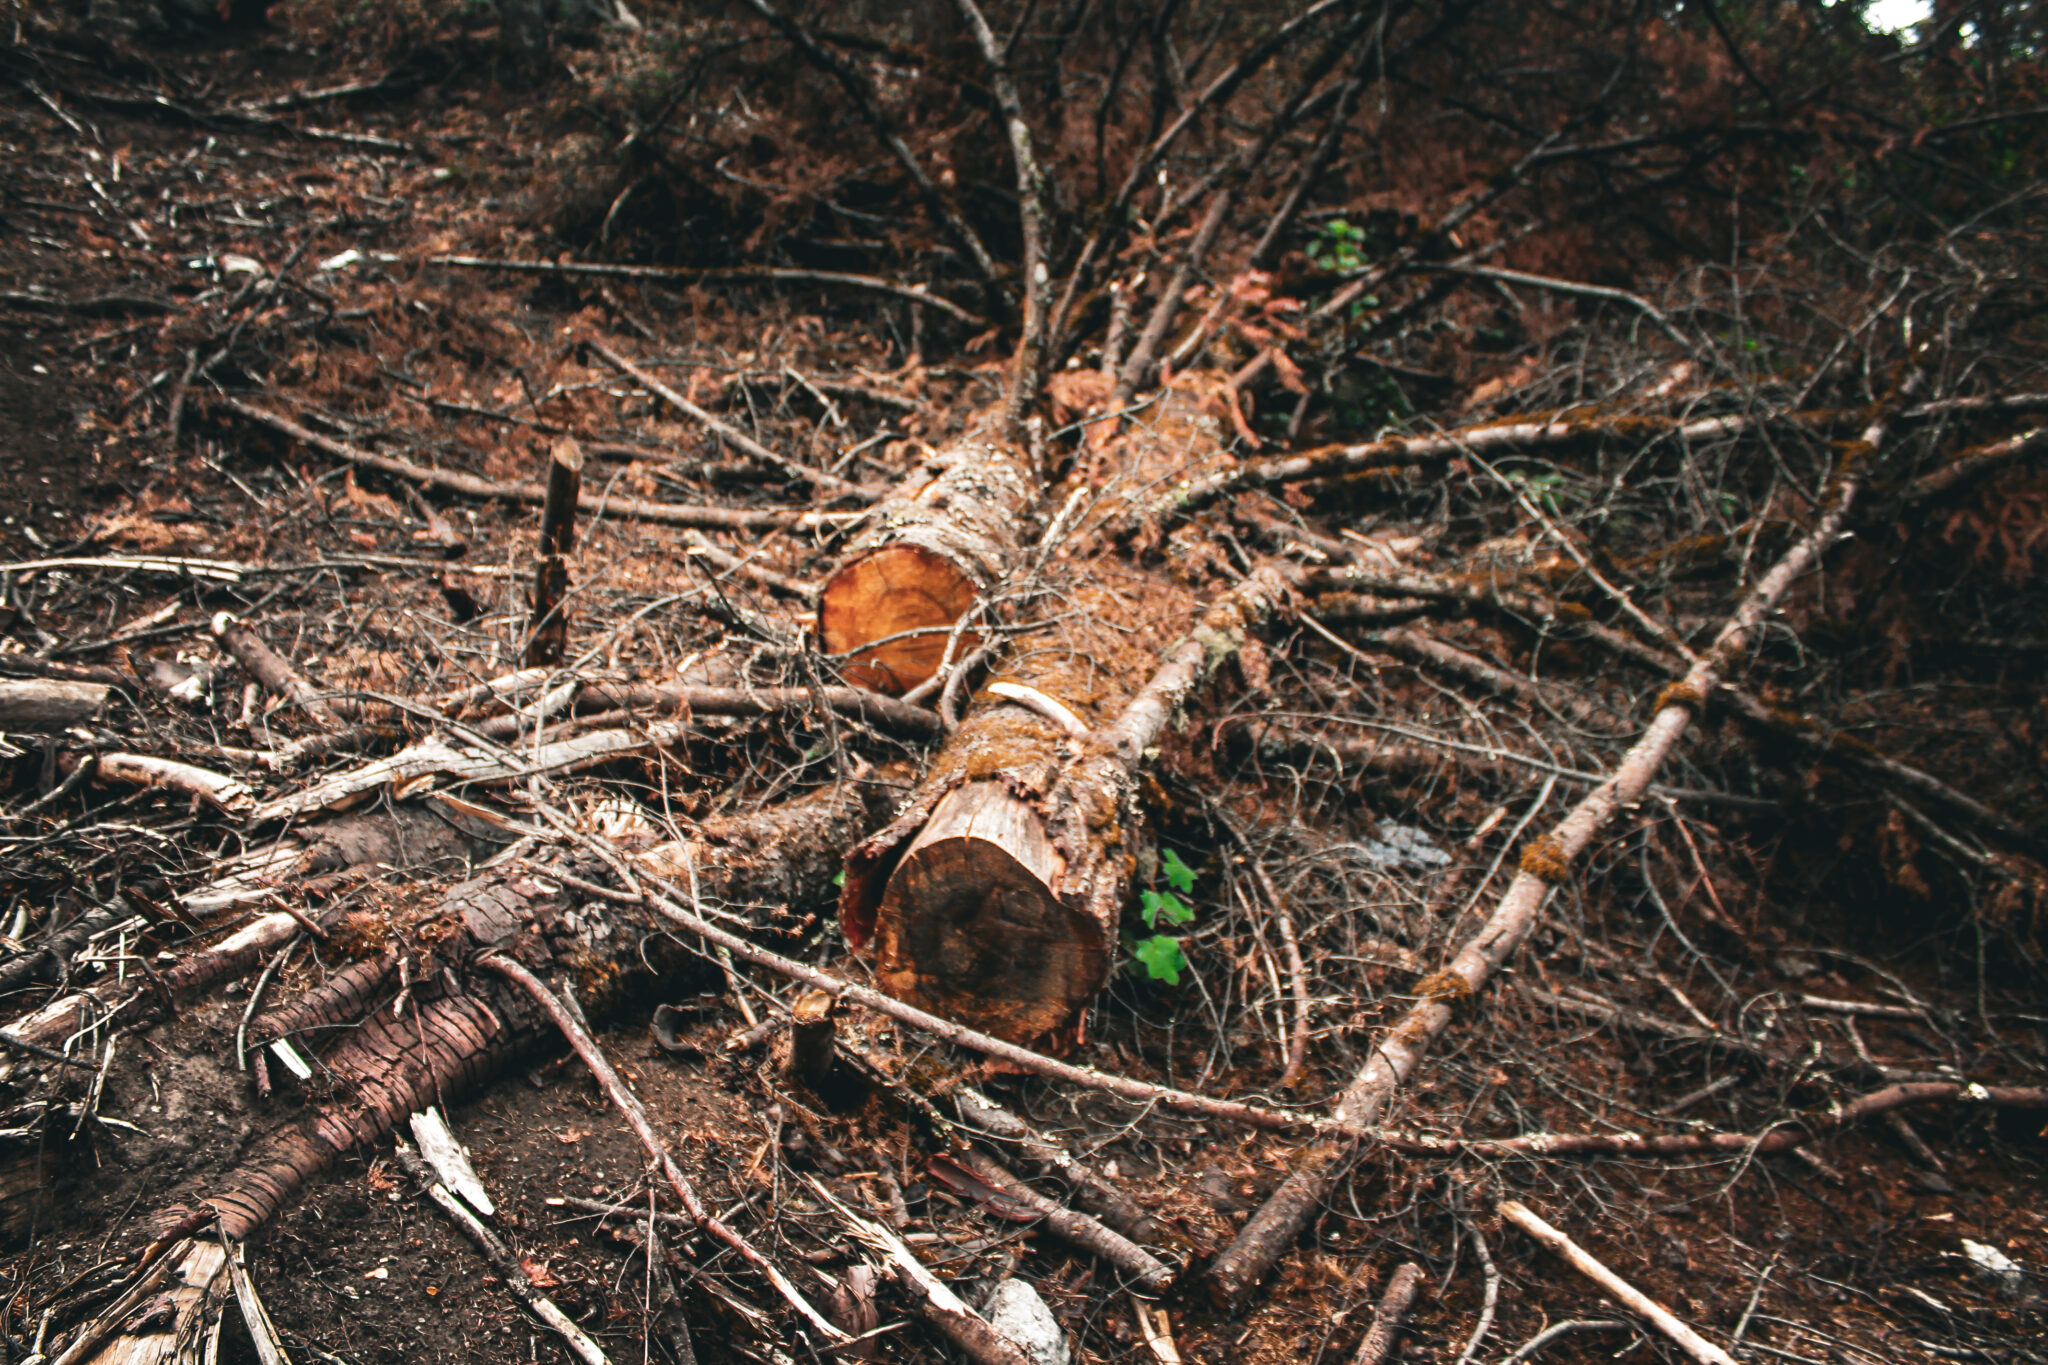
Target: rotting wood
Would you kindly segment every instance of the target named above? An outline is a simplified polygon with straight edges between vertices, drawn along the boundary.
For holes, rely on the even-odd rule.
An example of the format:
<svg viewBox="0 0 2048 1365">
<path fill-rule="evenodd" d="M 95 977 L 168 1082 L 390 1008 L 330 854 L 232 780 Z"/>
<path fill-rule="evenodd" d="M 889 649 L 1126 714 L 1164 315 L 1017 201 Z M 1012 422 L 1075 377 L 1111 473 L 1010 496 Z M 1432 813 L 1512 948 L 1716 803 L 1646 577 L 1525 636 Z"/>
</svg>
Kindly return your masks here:
<svg viewBox="0 0 2048 1365">
<path fill-rule="evenodd" d="M 998 434 L 998 418 L 986 413 L 902 480 L 888 497 L 873 507 L 818 594 L 818 631 L 823 650 L 846 660 L 841 671 L 850 682 L 899 696 L 933 675 L 945 654 L 954 626 L 1008 577 L 1020 552 L 1031 508 L 1040 491 L 1040 480 L 1027 448 Z M 955 644 L 958 656 L 970 652 L 984 637 L 971 629 Z"/>
</svg>

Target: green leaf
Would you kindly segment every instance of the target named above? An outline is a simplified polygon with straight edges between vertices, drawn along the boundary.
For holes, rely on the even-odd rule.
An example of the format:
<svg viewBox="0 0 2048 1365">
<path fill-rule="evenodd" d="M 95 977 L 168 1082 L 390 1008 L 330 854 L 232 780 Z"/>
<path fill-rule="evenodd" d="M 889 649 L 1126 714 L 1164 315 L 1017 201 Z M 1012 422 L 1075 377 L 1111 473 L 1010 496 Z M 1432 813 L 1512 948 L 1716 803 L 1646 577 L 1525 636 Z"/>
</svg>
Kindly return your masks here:
<svg viewBox="0 0 2048 1365">
<path fill-rule="evenodd" d="M 1166 935 L 1155 935 L 1132 945 L 1133 956 L 1145 967 L 1150 979 L 1173 985 L 1179 984 L 1181 970 L 1188 965 L 1182 952 L 1179 939 Z"/>
<path fill-rule="evenodd" d="M 1148 927 L 1156 928 L 1162 916 L 1169 924 L 1176 925 L 1188 923 L 1194 918 L 1194 911 L 1170 892 L 1144 891 L 1140 897 L 1143 911 Z"/>
<path fill-rule="evenodd" d="M 1166 849 L 1163 854 L 1162 865 L 1162 872 L 1170 886 L 1176 891 L 1182 893 L 1191 892 L 1195 879 L 1195 874 L 1172 849 Z"/>
</svg>

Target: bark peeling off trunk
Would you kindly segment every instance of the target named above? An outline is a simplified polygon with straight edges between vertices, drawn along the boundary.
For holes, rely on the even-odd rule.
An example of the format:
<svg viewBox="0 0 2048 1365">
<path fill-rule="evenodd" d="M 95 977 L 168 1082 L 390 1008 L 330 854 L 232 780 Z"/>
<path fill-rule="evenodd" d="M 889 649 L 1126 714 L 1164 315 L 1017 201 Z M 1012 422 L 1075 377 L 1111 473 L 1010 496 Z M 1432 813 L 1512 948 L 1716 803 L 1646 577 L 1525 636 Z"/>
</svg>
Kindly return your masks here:
<svg viewBox="0 0 2048 1365">
<path fill-rule="evenodd" d="M 840 909 L 843 931 L 856 950 L 873 944 L 880 985 L 893 996 L 1015 1042 L 1047 1039 L 1068 1026 L 1106 982 L 1130 857 L 1124 833 L 1135 816 L 1131 775 L 1104 747 L 1015 704 L 985 706 L 965 723 L 935 761 L 931 776 L 892 823 L 848 853 Z"/>
<path fill-rule="evenodd" d="M 901 483 L 888 499 L 877 505 L 820 592 L 819 631 L 826 652 L 852 657 L 843 674 L 854 684 L 898 695 L 933 676 L 946 650 L 950 628 L 1007 575 L 1022 543 L 1029 511 L 1039 492 L 1038 474 L 1024 448 L 995 436 L 995 418 L 985 416 Z M 955 658 L 964 657 L 980 640 L 970 633 L 955 648 Z M 862 649 L 864 645 L 914 631 L 927 632 Z"/>
<path fill-rule="evenodd" d="M 1155 670 L 1142 688 L 1119 687 L 1110 695 L 1121 704 L 1105 724 L 1096 705 L 1084 705 L 1096 728 L 1083 736 L 1017 703 L 985 705 L 962 726 L 934 762 L 930 777 L 893 822 L 849 852 L 840 906 L 842 929 L 856 950 L 872 943 L 879 981 L 895 997 L 1010 1041 L 1058 1045 L 1108 979 L 1138 846 L 1137 772 L 1191 688 L 1243 648 L 1250 623 L 1282 598 L 1279 580 L 1260 573 L 1215 603 L 1177 645 L 1152 659 Z"/>
</svg>

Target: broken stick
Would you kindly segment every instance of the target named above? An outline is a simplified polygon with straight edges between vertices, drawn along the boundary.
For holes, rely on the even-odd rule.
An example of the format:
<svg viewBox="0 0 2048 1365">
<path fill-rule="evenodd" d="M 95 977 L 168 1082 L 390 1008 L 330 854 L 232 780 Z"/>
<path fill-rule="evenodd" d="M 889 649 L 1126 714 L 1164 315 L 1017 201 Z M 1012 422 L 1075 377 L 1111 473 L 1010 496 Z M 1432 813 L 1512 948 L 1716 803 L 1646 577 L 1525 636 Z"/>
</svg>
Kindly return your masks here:
<svg viewBox="0 0 2048 1365">
<path fill-rule="evenodd" d="M 574 548 L 576 513 L 580 494 L 583 457 L 580 445 L 573 438 L 557 439 L 551 450 L 536 565 L 528 639 L 522 662 L 531 669 L 558 666 L 565 656 L 568 637 L 567 595 L 569 586 L 567 561 Z"/>
<path fill-rule="evenodd" d="M 1519 1201 L 1505 1200 L 1497 1208 L 1502 1217 L 1557 1254 L 1630 1310 L 1649 1322 L 1701 1365 L 1736 1365 L 1734 1358 L 1625 1280 Z"/>
</svg>

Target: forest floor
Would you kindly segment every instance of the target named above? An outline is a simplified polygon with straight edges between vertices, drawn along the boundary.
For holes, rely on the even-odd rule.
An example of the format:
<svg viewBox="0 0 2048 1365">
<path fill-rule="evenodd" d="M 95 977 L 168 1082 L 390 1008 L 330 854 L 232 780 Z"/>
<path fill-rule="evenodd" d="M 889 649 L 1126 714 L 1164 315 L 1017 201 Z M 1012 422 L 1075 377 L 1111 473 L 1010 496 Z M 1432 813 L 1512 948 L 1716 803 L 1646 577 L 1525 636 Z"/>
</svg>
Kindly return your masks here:
<svg viewBox="0 0 2048 1365">
<path fill-rule="evenodd" d="M 62 98 L 62 114 L 17 88 L 0 105 L 0 542 L 9 558 L 168 554 L 253 566 L 233 585 L 57 570 L 11 580 L 7 650 L 135 637 L 53 657 L 196 674 L 218 705 L 200 712 L 145 688 L 108 725 L 216 750 L 251 743 L 261 719 L 232 720 L 240 677 L 214 654 L 205 621 L 224 605 L 261 618 L 277 648 L 322 685 L 434 695 L 513 668 L 537 512 L 498 504 L 444 504 L 471 543 L 461 560 L 437 561 L 403 492 L 242 422 L 194 384 L 174 446 L 164 412 L 184 357 L 244 324 L 267 338 L 267 373 L 216 371 L 215 382 L 361 443 L 381 439 L 493 479 L 533 478 L 557 429 L 595 448 L 585 485 L 646 498 L 704 501 L 704 473 L 678 474 L 673 453 L 709 449 L 702 435 L 573 350 L 582 335 L 677 362 L 665 374 L 787 454 L 819 463 L 886 429 L 851 468 L 885 480 L 997 390 L 995 368 L 935 369 L 909 350 L 908 310 L 806 293 L 566 282 L 430 267 L 437 251 L 536 258 L 565 187 L 547 117 L 457 68 L 405 95 L 336 100 L 259 128 L 230 110 L 379 73 L 313 70 L 283 35 L 260 33 L 156 54 L 162 73 L 100 68 L 86 51 L 46 75 L 58 87 L 137 97 L 167 79 L 189 93 L 187 113 Z M 2048 1148 L 2039 1114 L 1954 1107 L 1911 1116 L 1942 1169 L 1927 1168 L 1884 1123 L 1819 1138 L 1813 1154 L 1653 1161 L 1596 1157 L 1449 1163 L 1371 1151 L 1312 1235 L 1239 1318 L 1186 1294 L 1166 1304 L 1181 1359 L 1209 1363 L 1347 1360 L 1390 1268 L 1415 1258 L 1429 1274 L 1399 1358 L 1451 1365 L 1481 1308 L 1474 1229 L 1504 1277 L 1485 1361 L 1559 1320 L 1610 1316 L 1596 1289 L 1489 1216 L 1495 1195 L 1523 1196 L 1643 1290 L 1756 1361 L 2044 1360 Z M 1710 951 L 1692 955 L 1656 910 L 1575 909 L 1533 946 L 1406 1095 L 1403 1128 L 1649 1130 L 1711 1080 L 1742 1077 L 1683 1110 L 1726 1131 L 1749 1131 L 1816 1097 L 1717 1049 L 1660 1041 L 1540 1006 L 1525 987 L 1763 1029 L 1780 1055 L 1824 1045 L 1920 1072 L 2038 1079 L 2048 1063 L 2041 1003 L 1992 978 L 1939 915 L 1864 914 L 1821 893 L 1795 921 L 1767 905 L 1727 906 L 1718 929 L 1674 906 Z M 635 1012 L 602 1037 L 707 1196 L 791 1264 L 843 1265 L 844 1247 L 784 1166 L 820 1172 L 855 1205 L 886 1212 L 896 1185 L 916 1249 L 963 1290 L 1013 1272 L 1037 1285 L 1088 1360 L 1160 1360 L 1108 1270 L 1027 1226 L 992 1219 L 928 1179 L 905 1120 L 876 1102 L 843 1115 L 790 1097 L 764 1052 L 728 1052 L 732 1005 L 679 988 L 686 1050 L 658 1048 Z M 124 1249 L 161 1206 L 227 1169 L 296 1099 L 257 1100 L 231 1060 L 249 983 L 122 1047 L 86 1134 L 47 1144 L 48 1196 L 11 1209 L 9 1332 L 26 1339 L 60 1285 Z M 253 1270 L 288 1346 L 354 1362 L 557 1360 L 560 1346 L 522 1314 L 446 1220 L 374 1149 L 343 1165 L 289 1209 L 252 1252 Z M 563 1200 L 647 1200 L 640 1151 L 574 1061 L 546 1055 L 450 1115 L 539 1284 L 621 1361 L 641 1358 L 645 1265 L 611 1224 Z M 1288 1142 L 975 1069 L 992 1092 L 1086 1152 L 1159 1219 L 1164 1253 L 1199 1265 L 1285 1175 Z M 682 532 L 594 520 L 579 548 L 577 651 L 650 677 L 716 640 Z M 1263 966 L 1192 952 L 1197 976 L 1175 988 L 1121 978 L 1075 1061 L 1215 1093 L 1255 1093 L 1278 1072 L 1278 1038 L 1212 1027 L 1193 995 Z M 1395 861 L 1355 875 L 1365 926 L 1321 938 L 1357 981 L 1323 1011 L 1317 1045 L 1345 1057 L 1459 935 L 1432 866 Z M 144 898 L 188 890 L 238 846 L 233 829 L 170 798 L 141 795 L 95 814 L 101 848 Z M 812 737 L 763 721 L 668 766 L 676 808 L 700 816 L 775 789 Z M 816 1359 L 771 1340 L 772 1299 L 728 1263 L 704 1252 L 685 1297 L 699 1360 Z M 1310 784 L 1329 842 L 1363 845 L 1381 820 L 1417 826 L 1448 850 L 1495 804 L 1492 796 L 1356 799 Z M 1303 792 L 1188 742 L 1241 824 L 1288 821 Z M 1666 1346 L 1633 1331 L 1562 1339 L 1546 1360 L 1656 1359 Z M 801 577 L 818 547 L 784 535 L 720 543 Z M 27 854 L 7 874 L 24 894 L 94 870 Z M 883 1056 L 919 1065 L 921 1040 L 878 1021 L 852 1025 Z M 1200 852 L 1200 805 L 1168 787 L 1166 831 Z M 881 1359 L 934 1359 L 940 1351 L 914 1323 L 881 1342 Z M 1750 811 L 1715 811 L 1724 845 L 1776 839 Z M 1348 1067 L 1316 1068 L 1289 1103 L 1326 1103 Z M 18 800 L 46 788 L 55 772 L 31 756 L 13 761 Z M 1221 898 L 1228 852 L 1210 841 L 1197 894 Z M 783 370 L 856 384 L 823 407 Z M 788 610 L 737 579 L 719 591 L 769 617 Z M 2025 1268 L 2008 1282 L 1971 1259 L 1974 1241 Z M 1801 993 L 1878 1007 L 1862 1017 L 1797 1006 Z M 731 505 L 767 504 L 772 488 L 712 484 Z M 155 927 L 124 950 L 145 961 L 167 941 Z M 822 931 L 803 950 L 853 970 Z M 309 954 L 274 989 L 312 979 Z M 255 1359 L 233 1330 L 224 1358 Z"/>
</svg>

